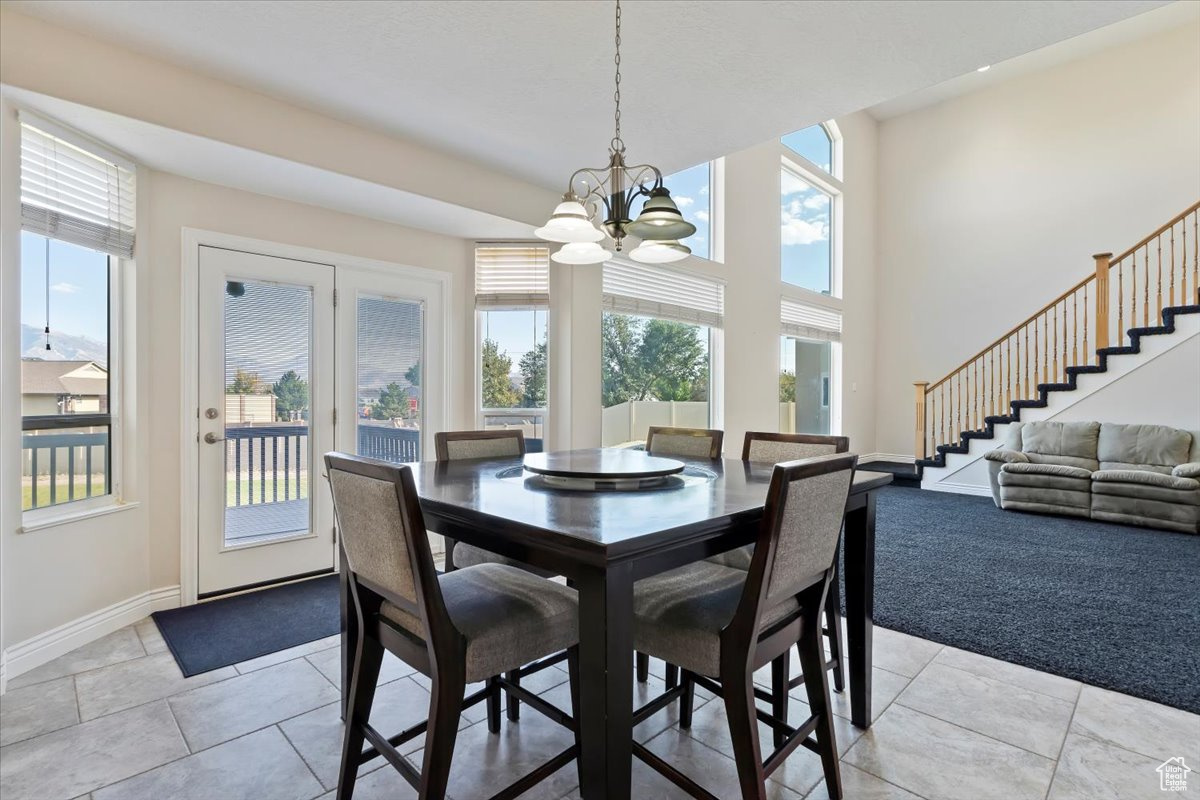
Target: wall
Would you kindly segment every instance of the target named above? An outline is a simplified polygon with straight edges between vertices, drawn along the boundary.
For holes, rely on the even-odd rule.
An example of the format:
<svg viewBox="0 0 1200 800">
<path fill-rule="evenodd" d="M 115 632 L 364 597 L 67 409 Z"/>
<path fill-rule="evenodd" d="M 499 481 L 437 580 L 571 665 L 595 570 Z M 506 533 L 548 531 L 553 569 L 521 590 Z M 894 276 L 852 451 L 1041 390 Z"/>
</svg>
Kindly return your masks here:
<svg viewBox="0 0 1200 800">
<path fill-rule="evenodd" d="M 900 454 L 913 453 L 913 381 L 935 381 L 1094 269 L 1091 253 L 1124 250 L 1200 198 L 1200 24 L 1194 23 L 882 122 L 879 127 L 878 272 L 879 307 L 876 358 L 879 368 L 875 399 L 879 451 Z"/>
</svg>

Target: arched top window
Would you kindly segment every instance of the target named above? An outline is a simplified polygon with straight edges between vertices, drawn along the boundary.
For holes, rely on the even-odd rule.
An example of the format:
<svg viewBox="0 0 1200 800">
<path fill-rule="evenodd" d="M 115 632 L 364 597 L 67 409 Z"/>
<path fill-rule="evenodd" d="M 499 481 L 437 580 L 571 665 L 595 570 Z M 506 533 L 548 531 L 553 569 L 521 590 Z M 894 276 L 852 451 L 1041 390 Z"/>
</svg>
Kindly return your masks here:
<svg viewBox="0 0 1200 800">
<path fill-rule="evenodd" d="M 814 165 L 829 174 L 834 174 L 834 138 L 825 124 L 817 124 L 781 137 L 782 144 Z"/>
</svg>

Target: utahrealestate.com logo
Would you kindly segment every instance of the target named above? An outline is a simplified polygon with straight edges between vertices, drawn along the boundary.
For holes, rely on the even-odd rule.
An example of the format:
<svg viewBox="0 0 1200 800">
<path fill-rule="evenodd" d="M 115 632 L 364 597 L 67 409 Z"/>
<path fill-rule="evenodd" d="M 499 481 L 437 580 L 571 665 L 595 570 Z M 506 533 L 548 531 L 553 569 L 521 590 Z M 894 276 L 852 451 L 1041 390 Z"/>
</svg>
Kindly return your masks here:
<svg viewBox="0 0 1200 800">
<path fill-rule="evenodd" d="M 1187 790 L 1187 775 L 1192 771 L 1184 762 L 1183 757 L 1174 757 L 1165 762 L 1156 769 L 1160 777 L 1160 787 L 1162 791 L 1173 792 L 1183 792 Z"/>
</svg>

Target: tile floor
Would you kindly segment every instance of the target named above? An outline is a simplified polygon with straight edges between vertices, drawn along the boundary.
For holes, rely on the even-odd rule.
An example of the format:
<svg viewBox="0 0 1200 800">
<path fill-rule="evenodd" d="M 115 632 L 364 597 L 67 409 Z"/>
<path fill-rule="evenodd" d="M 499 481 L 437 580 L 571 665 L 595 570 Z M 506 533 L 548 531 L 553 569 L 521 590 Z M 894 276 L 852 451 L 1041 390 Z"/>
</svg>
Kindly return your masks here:
<svg viewBox="0 0 1200 800">
<path fill-rule="evenodd" d="M 333 798 L 340 747 L 337 639 L 330 638 L 188 679 L 182 678 L 152 620 L 117 632 L 12 680 L 0 703 L 0 796 L 5 800 L 160 800 L 301 800 Z M 877 628 L 873 727 L 865 733 L 849 724 L 847 697 L 834 696 L 845 796 L 852 800 L 1134 800 L 1168 797 L 1200 797 L 1200 772 L 1190 775 L 1189 791 L 1172 796 L 1160 791 L 1157 765 L 1178 755 L 1200 767 L 1200 717 L 1191 714 Z M 568 732 L 529 710 L 495 736 L 485 730 L 483 706 L 476 706 L 462 722 L 450 790 L 454 800 L 480 799 L 567 745 Z M 702 691 L 691 730 L 680 731 L 671 708 L 640 725 L 634 735 L 724 799 L 738 796 L 723 705 Z M 383 732 L 395 732 L 427 716 L 428 681 L 389 656 L 379 683 L 374 722 Z M 770 779 L 770 798 L 827 798 L 817 757 L 801 748 Z M 415 794 L 390 767 L 365 765 L 356 800 L 415 798 Z M 685 796 L 654 772 L 635 761 L 633 796 L 640 800 Z M 548 800 L 578 798 L 575 765 L 569 765 L 525 796 Z M 527 680 L 534 689 L 562 708 L 569 703 L 566 673 L 555 667 Z M 650 684 L 639 688 L 639 701 L 662 689 L 662 664 L 655 664 Z M 805 712 L 802 687 L 793 694 L 794 718 Z M 423 746 L 420 737 L 405 748 L 415 754 Z"/>
</svg>

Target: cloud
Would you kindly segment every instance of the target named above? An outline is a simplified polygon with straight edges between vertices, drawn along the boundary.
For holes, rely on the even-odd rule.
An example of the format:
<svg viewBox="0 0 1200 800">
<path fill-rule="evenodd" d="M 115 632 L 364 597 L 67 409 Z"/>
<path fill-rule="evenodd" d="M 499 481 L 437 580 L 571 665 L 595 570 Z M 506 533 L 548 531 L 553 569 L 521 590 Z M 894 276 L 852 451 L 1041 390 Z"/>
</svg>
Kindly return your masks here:
<svg viewBox="0 0 1200 800">
<path fill-rule="evenodd" d="M 813 194 L 803 198 L 802 202 L 804 207 L 808 209 L 827 209 L 829 205 L 829 198 L 821 194 Z"/>
<path fill-rule="evenodd" d="M 694 216 L 696 220 L 707 223 L 709 220 L 709 212 L 701 210 L 695 213 Z"/>
<path fill-rule="evenodd" d="M 709 186 L 707 185 L 703 185 L 699 191 L 700 195 L 708 195 L 709 193 Z"/>
<path fill-rule="evenodd" d="M 781 241 L 784 246 L 791 245 L 805 245 L 829 240 L 828 222 L 823 219 L 803 219 L 789 212 L 787 208 L 781 211 Z"/>
<path fill-rule="evenodd" d="M 82 288 L 76 285 L 66 282 L 52 284 L 50 288 L 54 292 L 66 294 L 73 294 L 82 291 Z"/>
<path fill-rule="evenodd" d="M 687 208 L 695 203 L 694 199 L 687 196 L 678 196 L 673 198 L 677 206 L 681 209 Z"/>
</svg>

